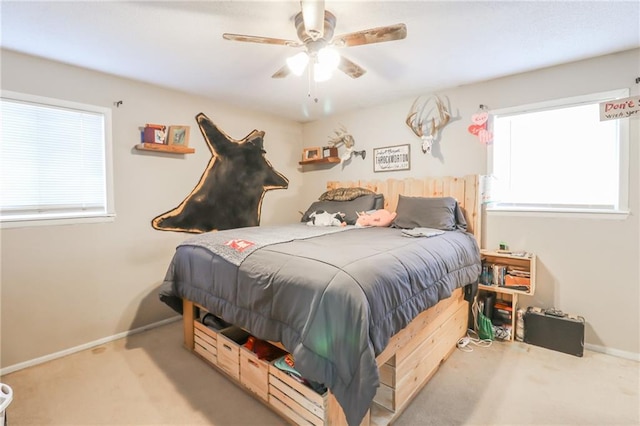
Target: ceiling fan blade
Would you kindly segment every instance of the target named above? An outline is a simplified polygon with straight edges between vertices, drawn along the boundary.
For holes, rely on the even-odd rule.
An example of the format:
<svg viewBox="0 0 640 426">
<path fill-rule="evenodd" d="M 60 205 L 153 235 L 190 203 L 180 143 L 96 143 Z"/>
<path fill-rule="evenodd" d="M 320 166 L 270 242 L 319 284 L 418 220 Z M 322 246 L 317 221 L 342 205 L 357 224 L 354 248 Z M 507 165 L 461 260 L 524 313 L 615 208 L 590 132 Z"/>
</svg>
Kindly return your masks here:
<svg viewBox="0 0 640 426">
<path fill-rule="evenodd" d="M 288 40 L 268 37 L 243 35 L 239 34 L 224 33 L 223 38 L 227 40 L 256 43 L 265 44 L 281 45 L 293 47 L 300 47 L 304 45 L 297 41 Z"/>
<path fill-rule="evenodd" d="M 343 72 L 353 78 L 358 78 L 367 72 L 358 65 L 341 55 L 341 59 L 338 68 Z"/>
<path fill-rule="evenodd" d="M 290 69 L 289 69 L 288 65 L 285 64 L 284 66 L 277 71 L 272 75 L 272 78 L 283 78 L 287 77 L 290 73 Z"/>
<path fill-rule="evenodd" d="M 407 32 L 405 24 L 402 23 L 398 24 L 374 28 L 366 30 L 350 33 L 335 37 L 331 43 L 338 47 L 348 47 L 369 44 L 398 40 L 406 38 Z"/>
</svg>

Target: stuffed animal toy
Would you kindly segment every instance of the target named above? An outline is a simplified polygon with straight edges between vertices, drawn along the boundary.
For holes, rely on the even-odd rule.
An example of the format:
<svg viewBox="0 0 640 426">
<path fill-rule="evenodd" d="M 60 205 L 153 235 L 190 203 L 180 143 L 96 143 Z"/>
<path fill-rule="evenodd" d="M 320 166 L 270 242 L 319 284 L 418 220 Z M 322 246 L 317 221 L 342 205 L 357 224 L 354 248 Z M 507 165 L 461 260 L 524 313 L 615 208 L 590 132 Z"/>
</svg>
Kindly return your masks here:
<svg viewBox="0 0 640 426">
<path fill-rule="evenodd" d="M 358 218 L 356 222 L 356 227 L 366 227 L 370 226 L 387 227 L 391 225 L 396 216 L 396 212 L 390 212 L 384 209 L 381 209 L 370 212 L 366 212 L 358 213 Z"/>
<path fill-rule="evenodd" d="M 312 226 L 346 226 L 344 219 L 345 214 L 340 212 L 334 213 L 329 213 L 323 210 L 318 210 L 309 215 L 310 220 L 307 223 L 307 225 Z"/>
</svg>

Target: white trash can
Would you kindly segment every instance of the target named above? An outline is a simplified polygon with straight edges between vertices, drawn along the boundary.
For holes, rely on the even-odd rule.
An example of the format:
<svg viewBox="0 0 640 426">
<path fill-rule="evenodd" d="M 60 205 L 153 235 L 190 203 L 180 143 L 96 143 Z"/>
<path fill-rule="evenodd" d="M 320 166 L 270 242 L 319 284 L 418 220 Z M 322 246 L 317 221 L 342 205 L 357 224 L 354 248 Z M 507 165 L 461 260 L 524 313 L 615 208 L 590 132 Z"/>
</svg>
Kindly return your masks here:
<svg viewBox="0 0 640 426">
<path fill-rule="evenodd" d="M 7 424 L 6 408 L 9 406 L 13 398 L 13 392 L 10 386 L 6 385 L 7 384 L 0 383 L 0 426 L 6 426 Z"/>
</svg>

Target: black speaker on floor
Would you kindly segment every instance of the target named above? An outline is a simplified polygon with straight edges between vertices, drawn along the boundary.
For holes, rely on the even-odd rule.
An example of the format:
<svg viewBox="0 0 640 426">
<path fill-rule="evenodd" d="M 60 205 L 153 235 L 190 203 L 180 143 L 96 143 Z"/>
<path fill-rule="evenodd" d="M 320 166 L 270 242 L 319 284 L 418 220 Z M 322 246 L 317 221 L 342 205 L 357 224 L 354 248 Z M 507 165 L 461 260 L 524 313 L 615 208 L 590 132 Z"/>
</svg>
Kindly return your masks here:
<svg viewBox="0 0 640 426">
<path fill-rule="evenodd" d="M 584 337 L 585 321 L 583 317 L 574 315 L 568 315 L 554 309 L 546 310 L 534 307 L 529 307 L 524 315 L 524 342 L 549 349 L 580 357 L 583 357 L 584 345 Z"/>
<path fill-rule="evenodd" d="M 485 296 L 484 305 L 484 313 L 483 311 L 484 316 L 491 320 L 492 318 L 493 320 L 493 314 L 495 303 L 495 295 L 493 294 L 488 294 Z"/>
</svg>

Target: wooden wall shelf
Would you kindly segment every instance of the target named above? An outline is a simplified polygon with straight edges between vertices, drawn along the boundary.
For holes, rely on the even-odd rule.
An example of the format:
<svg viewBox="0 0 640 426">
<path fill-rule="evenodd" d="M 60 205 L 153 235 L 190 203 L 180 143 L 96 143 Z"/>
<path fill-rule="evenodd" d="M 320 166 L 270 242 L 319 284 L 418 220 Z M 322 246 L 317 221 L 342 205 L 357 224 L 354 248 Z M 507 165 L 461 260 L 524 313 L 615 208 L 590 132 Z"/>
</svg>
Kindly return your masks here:
<svg viewBox="0 0 640 426">
<path fill-rule="evenodd" d="M 335 163 L 340 163 L 341 161 L 339 157 L 326 157 L 324 158 L 314 159 L 308 160 L 304 160 L 299 162 L 300 165 L 318 164 Z"/>
<path fill-rule="evenodd" d="M 175 154 L 190 154 L 195 153 L 195 149 L 176 145 L 167 145 L 156 143 L 142 143 L 135 145 L 135 149 L 149 151 L 170 153 Z"/>
</svg>

